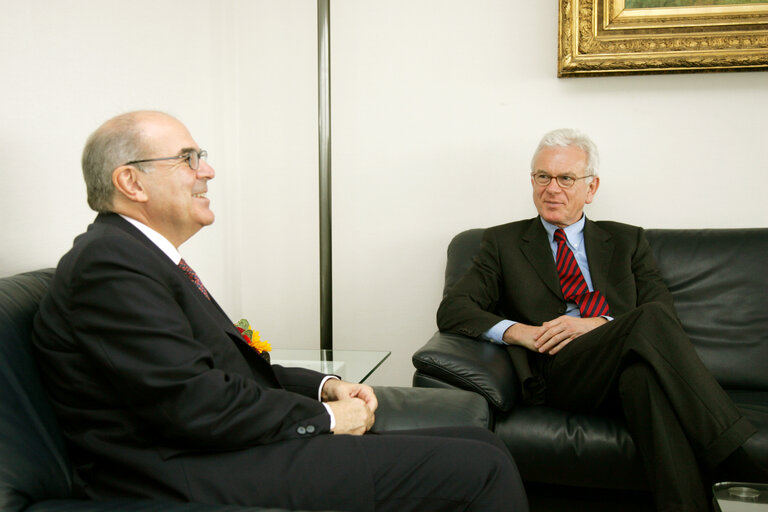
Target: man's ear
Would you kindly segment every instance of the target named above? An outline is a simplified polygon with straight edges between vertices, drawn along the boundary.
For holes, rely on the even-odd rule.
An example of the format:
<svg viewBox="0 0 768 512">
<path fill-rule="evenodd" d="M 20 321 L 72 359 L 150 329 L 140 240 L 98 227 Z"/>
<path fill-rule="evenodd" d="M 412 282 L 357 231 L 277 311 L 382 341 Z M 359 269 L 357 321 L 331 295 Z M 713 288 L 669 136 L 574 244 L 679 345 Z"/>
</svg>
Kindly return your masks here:
<svg viewBox="0 0 768 512">
<path fill-rule="evenodd" d="M 587 197 L 585 201 L 586 204 L 590 204 L 593 200 L 599 186 L 600 182 L 600 178 L 598 176 L 594 176 L 588 185 L 587 193 Z"/>
<path fill-rule="evenodd" d="M 112 174 L 112 181 L 116 191 L 124 196 L 128 200 L 142 203 L 148 201 L 148 195 L 145 186 L 139 178 L 140 171 L 136 168 L 132 166 L 124 165 L 115 169 Z"/>
</svg>

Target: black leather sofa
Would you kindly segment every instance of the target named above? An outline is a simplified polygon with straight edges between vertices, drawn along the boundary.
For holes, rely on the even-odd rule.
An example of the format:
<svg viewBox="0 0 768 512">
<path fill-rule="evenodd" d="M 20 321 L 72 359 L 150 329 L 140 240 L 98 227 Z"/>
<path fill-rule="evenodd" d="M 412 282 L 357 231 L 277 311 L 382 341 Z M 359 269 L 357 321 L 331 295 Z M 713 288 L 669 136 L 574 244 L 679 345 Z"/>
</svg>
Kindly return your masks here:
<svg viewBox="0 0 768 512">
<path fill-rule="evenodd" d="M 33 317 L 53 275 L 52 269 L 30 272 L 0 279 L 0 510 L 4 512 L 186 512 L 280 512 L 275 509 L 131 500 L 109 501 L 85 501 L 72 499 L 72 471 L 57 423 L 42 385 L 33 356 L 30 337 Z M 487 403 L 477 395 L 464 391 L 430 390 L 379 386 L 376 390 L 380 404 L 377 412 L 375 430 L 395 430 L 421 427 L 471 425 L 489 428 L 491 419 Z"/>
<path fill-rule="evenodd" d="M 763 461 L 768 460 L 768 268 L 768 229 L 651 229 L 646 232 L 664 279 L 673 296 L 680 319 L 702 359 L 737 405 L 760 431 L 745 444 L 745 450 Z M 647 486 L 634 444 L 620 418 L 585 414 L 574 414 L 544 406 L 521 406 L 518 382 L 506 349 L 498 345 L 458 335 L 438 332 L 413 355 L 413 386 L 468 389 L 482 395 L 491 406 L 495 431 L 507 445 L 515 458 L 529 493 L 534 511 L 536 489 L 546 493 L 580 491 L 581 495 L 598 496 L 611 490 L 645 491 Z M 445 277 L 446 290 L 466 271 L 479 246 L 483 229 L 473 229 L 457 235 L 449 244 Z"/>
</svg>

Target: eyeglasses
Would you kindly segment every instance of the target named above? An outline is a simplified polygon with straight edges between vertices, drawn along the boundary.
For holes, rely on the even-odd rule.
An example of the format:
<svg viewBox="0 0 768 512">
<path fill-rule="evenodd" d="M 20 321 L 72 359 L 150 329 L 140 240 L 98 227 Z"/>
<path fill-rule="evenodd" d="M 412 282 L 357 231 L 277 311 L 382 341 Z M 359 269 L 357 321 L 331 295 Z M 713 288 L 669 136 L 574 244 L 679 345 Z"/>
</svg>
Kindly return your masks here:
<svg viewBox="0 0 768 512">
<path fill-rule="evenodd" d="M 564 175 L 552 176 L 543 172 L 530 173 L 535 183 L 542 186 L 548 186 L 554 177 L 557 181 L 558 185 L 562 188 L 570 188 L 579 180 L 593 177 L 595 175 L 589 175 L 578 177 L 566 174 Z"/>
<path fill-rule="evenodd" d="M 136 160 L 125 163 L 124 165 L 129 165 L 157 161 L 180 159 L 184 159 L 188 161 L 188 164 L 191 170 L 199 170 L 200 160 L 206 160 L 208 155 L 206 150 L 194 151 L 194 150 L 182 155 L 170 157 L 148 159 Z"/>
</svg>

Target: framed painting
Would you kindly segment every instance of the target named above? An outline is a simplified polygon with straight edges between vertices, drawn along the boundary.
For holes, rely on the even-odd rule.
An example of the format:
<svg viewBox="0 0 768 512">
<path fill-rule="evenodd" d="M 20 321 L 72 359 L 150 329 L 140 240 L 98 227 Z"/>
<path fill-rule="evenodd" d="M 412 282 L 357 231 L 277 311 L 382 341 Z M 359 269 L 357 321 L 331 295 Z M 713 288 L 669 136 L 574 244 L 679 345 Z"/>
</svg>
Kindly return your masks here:
<svg viewBox="0 0 768 512">
<path fill-rule="evenodd" d="M 559 16 L 558 77 L 568 77 L 623 74 L 750 70 L 768 70 L 768 0 L 559 0 Z"/>
</svg>

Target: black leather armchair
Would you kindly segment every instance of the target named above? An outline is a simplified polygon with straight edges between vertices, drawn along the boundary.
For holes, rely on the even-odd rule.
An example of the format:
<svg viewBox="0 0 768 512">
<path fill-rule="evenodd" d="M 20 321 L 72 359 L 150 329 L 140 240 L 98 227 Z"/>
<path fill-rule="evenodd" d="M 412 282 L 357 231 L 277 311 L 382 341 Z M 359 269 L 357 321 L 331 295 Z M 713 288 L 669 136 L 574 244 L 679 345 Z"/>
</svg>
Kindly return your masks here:
<svg viewBox="0 0 768 512">
<path fill-rule="evenodd" d="M 49 285 L 54 270 L 46 269 L 0 279 L 0 509 L 4 512 L 186 512 L 282 512 L 277 509 L 131 500 L 107 501 L 77 501 L 72 495 L 72 472 L 56 419 L 53 414 L 38 374 L 31 347 L 31 325 L 39 303 Z M 489 427 L 491 418 L 486 402 L 476 395 L 465 391 L 455 391 L 381 387 L 375 389 L 379 399 L 375 430 L 391 430 L 438 426 L 472 425 Z"/>
<path fill-rule="evenodd" d="M 665 281 L 673 296 L 680 319 L 702 359 L 737 405 L 760 431 L 745 444 L 745 449 L 760 460 L 768 460 L 768 273 L 765 263 L 768 259 L 768 229 L 653 229 L 646 232 Z M 564 412 L 547 406 L 521 406 L 518 382 L 506 349 L 498 345 L 458 335 L 438 332 L 414 354 L 414 386 L 467 389 L 482 395 L 491 406 L 495 431 L 509 447 L 527 484 L 538 484 L 624 490 L 646 490 L 647 486 L 634 444 L 621 418 Z M 449 245 L 445 279 L 446 290 L 467 270 L 479 246 L 483 229 L 473 229 L 457 235 Z"/>
</svg>

